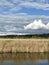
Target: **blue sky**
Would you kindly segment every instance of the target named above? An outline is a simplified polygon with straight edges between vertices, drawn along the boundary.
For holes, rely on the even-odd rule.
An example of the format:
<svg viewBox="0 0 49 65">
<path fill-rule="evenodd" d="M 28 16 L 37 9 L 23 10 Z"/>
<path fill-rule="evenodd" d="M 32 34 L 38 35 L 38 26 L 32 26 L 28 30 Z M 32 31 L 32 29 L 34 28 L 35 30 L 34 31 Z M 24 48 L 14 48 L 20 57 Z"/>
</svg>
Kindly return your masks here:
<svg viewBox="0 0 49 65">
<path fill-rule="evenodd" d="M 43 25 L 44 28 L 48 28 L 47 32 L 46 30 L 40 30 L 40 31 L 38 30 L 37 33 L 45 33 L 45 31 L 46 31 L 46 33 L 49 33 L 49 0 L 0 0 L 0 34 L 4 34 L 5 33 L 5 34 L 7 33 L 9 34 L 12 33 L 12 34 L 16 32 L 17 33 L 18 32 L 19 33 L 19 32 L 21 33 L 24 32 L 24 33 L 27 33 L 28 32 L 28 33 L 33 33 L 33 32 L 36 32 L 36 31 L 33 31 L 32 29 L 34 29 L 32 28 L 31 30 L 26 30 L 24 28 L 25 25 L 27 27 L 27 25 L 29 25 L 31 23 L 31 25 L 35 24 L 35 27 L 34 28 L 36 27 L 36 24 L 40 24 L 41 23 Z M 35 22 L 35 23 L 33 23 L 34 20 L 38 20 L 38 21 Z M 39 18 L 41 22 L 39 22 Z M 38 27 L 39 25 L 37 26 Z M 39 23 L 38 22 L 39 22 Z M 46 25 L 45 25 L 46 24 Z M 41 25 L 40 26 L 41 26 Z M 46 26 L 46 27 L 45 26 Z"/>
<path fill-rule="evenodd" d="M 35 15 L 42 15 L 49 16 L 49 0 L 0 0 L 0 15 L 8 15 L 13 14 L 13 15 L 21 13 L 20 14 L 24 13 L 22 14 Z"/>
</svg>

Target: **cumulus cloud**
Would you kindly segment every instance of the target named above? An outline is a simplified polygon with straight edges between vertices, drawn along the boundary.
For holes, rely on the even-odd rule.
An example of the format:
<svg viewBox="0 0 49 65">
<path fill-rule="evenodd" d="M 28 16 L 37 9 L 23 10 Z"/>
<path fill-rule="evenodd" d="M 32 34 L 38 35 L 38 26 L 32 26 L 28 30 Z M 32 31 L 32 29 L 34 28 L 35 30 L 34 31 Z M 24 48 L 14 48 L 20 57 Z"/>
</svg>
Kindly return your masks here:
<svg viewBox="0 0 49 65">
<path fill-rule="evenodd" d="M 25 26 L 24 25 L 24 29 L 49 29 L 49 23 L 45 24 L 41 21 L 43 20 L 37 20 L 39 21 L 35 20 L 34 22 L 29 24 Z"/>
<path fill-rule="evenodd" d="M 49 23 L 47 23 L 46 27 L 47 25 L 47 29 L 49 29 Z"/>
<path fill-rule="evenodd" d="M 49 22 L 49 16 L 32 16 L 32 15 L 28 15 L 26 14 L 26 15 L 24 13 L 20 13 L 19 15 L 16 16 L 16 15 L 8 15 L 6 16 L 5 14 L 4 16 L 0 15 L 0 23 L 2 23 L 2 24 L 7 24 L 8 25 L 10 24 L 13 25 L 16 24 L 16 26 L 18 25 L 19 26 L 21 25 L 21 27 L 25 26 L 24 29 L 33 29 L 34 28 L 34 29 L 45 28 L 47 27 L 48 30 L 48 27 L 49 27 L 49 23 L 47 23 L 47 26 L 43 22 L 45 22 L 46 19 L 46 22 Z M 6 30 L 10 31 L 9 30 L 13 30 L 13 31 L 17 30 L 14 26 L 5 26 Z M 39 19 L 41 19 L 40 21 Z M 43 22 L 41 20 L 43 20 Z M 20 28 L 18 30 L 20 30 Z M 35 20 L 35 21 L 34 20 Z M 39 21 L 38 20 L 39 20 Z M 34 22 L 33 21 L 34 21 Z M 32 23 L 31 23 L 32 22 Z M 30 23 L 30 24 L 29 23 Z M 28 25 L 27 24 L 28 24 Z"/>
<path fill-rule="evenodd" d="M 44 30 L 46 29 L 49 30 L 49 23 L 47 23 L 47 22 L 49 22 L 49 16 L 32 16 L 32 15 L 27 15 L 28 14 L 24 15 L 24 13 L 21 13 L 19 15 L 12 15 L 10 14 L 10 15 L 4 15 L 2 16 L 2 15 L 0 15 L 0 29 L 1 31 L 0 31 L 0 34 L 17 34 L 18 33 L 18 35 L 21 35 L 21 32 L 22 34 L 29 34 L 31 32 L 34 33 L 34 31 L 33 28 L 37 30 L 37 29 L 42 29 L 45 32 Z M 43 33 L 39 30 L 38 32 L 40 31 L 40 33 Z M 48 32 L 47 30 L 46 32 Z M 46 20 L 46 23 L 45 23 Z M 33 25 L 34 22 L 34 25 Z M 30 30 L 27 29 L 30 29 Z M 32 30 L 30 31 L 30 30 Z M 35 20 L 35 21 L 34 20 Z M 38 23 L 38 24 L 37 23 Z M 33 25 L 33 26 L 32 25 Z M 25 26 L 25 27 L 24 27 Z M 43 29 L 44 29 L 44 30 Z M 19 32 L 20 32 L 20 33 Z"/>
</svg>

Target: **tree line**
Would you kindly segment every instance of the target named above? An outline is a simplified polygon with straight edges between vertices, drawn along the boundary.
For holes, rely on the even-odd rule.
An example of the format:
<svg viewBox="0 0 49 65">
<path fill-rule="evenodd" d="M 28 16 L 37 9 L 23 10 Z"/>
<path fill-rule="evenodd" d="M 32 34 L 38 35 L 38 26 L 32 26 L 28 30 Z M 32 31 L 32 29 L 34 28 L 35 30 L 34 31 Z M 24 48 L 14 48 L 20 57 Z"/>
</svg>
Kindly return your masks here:
<svg viewBox="0 0 49 65">
<path fill-rule="evenodd" d="M 36 34 L 32 35 L 10 35 L 0 36 L 0 38 L 49 38 L 49 34 Z"/>
</svg>

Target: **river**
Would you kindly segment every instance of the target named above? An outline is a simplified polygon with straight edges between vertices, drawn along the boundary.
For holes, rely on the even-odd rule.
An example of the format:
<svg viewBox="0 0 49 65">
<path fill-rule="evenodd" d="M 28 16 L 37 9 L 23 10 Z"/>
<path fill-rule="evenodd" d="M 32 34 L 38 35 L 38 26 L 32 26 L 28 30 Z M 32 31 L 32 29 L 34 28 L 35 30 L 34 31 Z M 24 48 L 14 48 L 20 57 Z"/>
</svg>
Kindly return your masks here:
<svg viewBox="0 0 49 65">
<path fill-rule="evenodd" d="M 19 53 L 13 54 L 15 53 L 11 54 L 7 53 L 8 54 L 0 54 L 0 65 L 49 65 L 49 53 Z"/>
</svg>

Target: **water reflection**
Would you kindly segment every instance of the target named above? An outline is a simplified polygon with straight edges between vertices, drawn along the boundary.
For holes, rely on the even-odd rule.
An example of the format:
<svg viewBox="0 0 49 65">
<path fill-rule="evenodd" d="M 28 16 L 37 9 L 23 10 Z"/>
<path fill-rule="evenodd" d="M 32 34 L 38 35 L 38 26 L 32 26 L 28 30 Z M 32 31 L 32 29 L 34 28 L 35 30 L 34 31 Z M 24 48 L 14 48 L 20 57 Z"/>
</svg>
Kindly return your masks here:
<svg viewBox="0 0 49 65">
<path fill-rule="evenodd" d="M 49 65 L 49 53 L 17 53 L 15 54 L 0 54 L 0 65 Z"/>
</svg>

